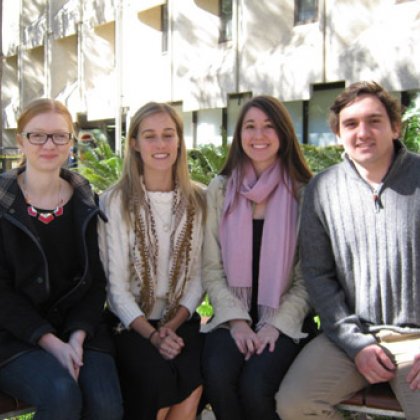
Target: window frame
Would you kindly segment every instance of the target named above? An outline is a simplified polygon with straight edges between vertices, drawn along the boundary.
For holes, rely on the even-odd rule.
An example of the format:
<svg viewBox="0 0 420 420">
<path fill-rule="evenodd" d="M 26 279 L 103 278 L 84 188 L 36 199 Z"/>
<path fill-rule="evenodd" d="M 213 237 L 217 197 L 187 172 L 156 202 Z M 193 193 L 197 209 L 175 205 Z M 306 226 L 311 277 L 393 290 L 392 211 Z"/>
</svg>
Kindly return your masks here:
<svg viewBox="0 0 420 420">
<path fill-rule="evenodd" d="M 168 52 L 169 34 L 168 35 L 169 29 L 169 19 L 167 3 L 166 2 L 160 6 L 161 10 L 161 29 L 162 35 L 161 50 L 162 54 L 164 54 Z"/>
<path fill-rule="evenodd" d="M 218 11 L 220 22 L 219 43 L 223 43 L 227 42 L 232 41 L 233 35 L 233 0 L 219 0 L 218 7 Z M 226 8 L 227 6 L 230 10 L 226 13 Z"/>
<path fill-rule="evenodd" d="M 319 19 L 319 0 L 311 0 L 313 3 L 313 15 L 309 17 L 302 18 L 301 15 L 306 11 L 302 10 L 304 6 L 303 2 L 306 0 L 295 0 L 294 19 L 294 26 L 307 24 L 317 22 Z"/>
</svg>

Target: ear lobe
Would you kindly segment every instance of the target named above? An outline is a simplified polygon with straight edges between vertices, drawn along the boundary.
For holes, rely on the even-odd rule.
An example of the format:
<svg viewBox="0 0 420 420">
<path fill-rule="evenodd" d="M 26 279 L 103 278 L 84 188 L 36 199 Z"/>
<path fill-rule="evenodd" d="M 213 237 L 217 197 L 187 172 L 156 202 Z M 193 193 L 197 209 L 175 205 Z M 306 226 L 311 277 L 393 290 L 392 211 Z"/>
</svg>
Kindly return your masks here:
<svg viewBox="0 0 420 420">
<path fill-rule="evenodd" d="M 140 151 L 139 148 L 138 143 L 136 138 L 132 137 L 130 140 L 130 145 L 133 150 Z"/>
<path fill-rule="evenodd" d="M 394 127 L 393 128 L 394 139 L 396 139 L 400 138 L 401 132 L 401 126 L 399 124 Z"/>
<path fill-rule="evenodd" d="M 22 152 L 23 152 L 22 148 L 23 146 L 23 142 L 21 134 L 17 134 L 16 138 L 16 142 L 18 147 L 21 151 Z"/>
</svg>

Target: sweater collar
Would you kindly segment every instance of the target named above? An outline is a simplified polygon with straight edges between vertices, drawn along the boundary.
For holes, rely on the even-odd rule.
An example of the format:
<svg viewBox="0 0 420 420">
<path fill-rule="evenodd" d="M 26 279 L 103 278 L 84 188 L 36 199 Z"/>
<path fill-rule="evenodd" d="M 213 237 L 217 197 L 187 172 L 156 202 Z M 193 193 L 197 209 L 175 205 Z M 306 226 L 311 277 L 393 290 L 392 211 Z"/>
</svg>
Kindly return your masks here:
<svg viewBox="0 0 420 420">
<path fill-rule="evenodd" d="M 394 140 L 394 157 L 388 170 L 385 176 L 382 181 L 382 186 L 390 178 L 395 174 L 404 163 L 408 155 L 407 147 L 399 140 Z M 346 171 L 352 178 L 355 178 L 364 182 L 367 183 L 362 177 L 358 171 L 354 163 L 350 158 L 347 153 L 344 153 L 344 163 Z"/>
</svg>

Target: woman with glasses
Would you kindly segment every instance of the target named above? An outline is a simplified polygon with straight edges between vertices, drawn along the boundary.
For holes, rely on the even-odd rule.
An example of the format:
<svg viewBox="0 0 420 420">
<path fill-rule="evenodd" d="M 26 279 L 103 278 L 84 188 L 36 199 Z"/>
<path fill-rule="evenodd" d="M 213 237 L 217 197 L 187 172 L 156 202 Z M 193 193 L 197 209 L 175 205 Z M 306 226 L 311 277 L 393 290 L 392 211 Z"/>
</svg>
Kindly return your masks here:
<svg viewBox="0 0 420 420">
<path fill-rule="evenodd" d="M 119 182 L 101 197 L 101 205 L 108 218 L 108 223 L 100 223 L 100 249 L 108 279 L 108 294 L 110 309 L 118 317 L 115 338 L 117 349 L 117 359 L 124 401 L 125 419 L 142 420 L 194 420 L 202 390 L 202 380 L 200 371 L 201 339 L 199 332 L 200 321 L 195 309 L 202 299 L 201 266 L 202 225 L 204 206 L 203 191 L 189 180 L 182 123 L 174 109 L 167 105 L 151 102 L 139 109 L 132 118 L 127 138 L 123 174 Z"/>
<path fill-rule="evenodd" d="M 64 105 L 54 100 L 40 99 L 29 104 L 18 119 L 17 132 L 17 143 L 24 157 L 23 165 L 0 176 L 0 390 L 35 406 L 35 420 L 121 419 L 122 406 L 117 373 L 112 354 L 112 342 L 102 321 L 105 298 L 105 275 L 100 261 L 97 239 L 97 220 L 100 212 L 88 182 L 78 174 L 64 169 L 73 141 L 73 127 L 71 115 Z"/>
</svg>

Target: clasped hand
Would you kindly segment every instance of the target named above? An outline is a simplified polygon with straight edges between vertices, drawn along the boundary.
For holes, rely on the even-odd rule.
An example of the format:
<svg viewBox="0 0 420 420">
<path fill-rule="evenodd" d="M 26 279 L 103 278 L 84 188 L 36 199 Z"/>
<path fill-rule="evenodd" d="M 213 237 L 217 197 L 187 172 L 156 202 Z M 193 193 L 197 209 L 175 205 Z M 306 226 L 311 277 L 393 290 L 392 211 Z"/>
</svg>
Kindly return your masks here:
<svg viewBox="0 0 420 420">
<path fill-rule="evenodd" d="M 79 376 L 80 370 L 83 365 L 83 342 L 85 337 L 85 333 L 81 331 L 76 331 L 71 336 L 68 343 L 63 341 L 49 332 L 40 338 L 39 345 L 54 356 L 64 368 L 68 371 L 75 381 L 77 381 Z"/>
<path fill-rule="evenodd" d="M 181 353 L 184 346 L 184 342 L 182 338 L 175 333 L 172 329 L 166 326 L 159 327 L 158 334 L 154 334 L 151 340 L 152 344 L 156 347 L 163 358 L 167 360 L 171 360 Z"/>
<path fill-rule="evenodd" d="M 266 323 L 257 333 L 253 331 L 246 321 L 242 320 L 234 320 L 230 322 L 230 332 L 240 352 L 245 355 L 245 360 L 248 360 L 254 354 L 260 355 L 267 345 L 270 352 L 274 350 L 275 343 L 279 336 L 280 332 L 274 327 Z"/>
</svg>

